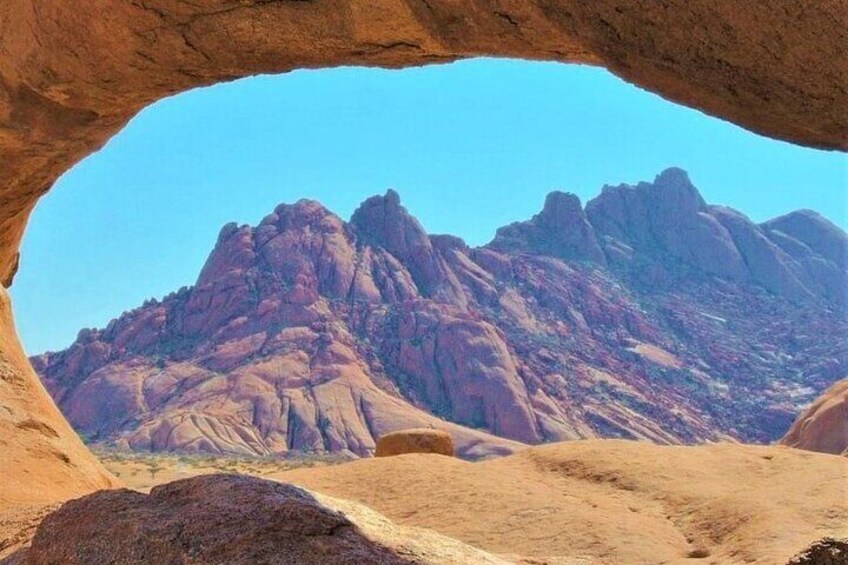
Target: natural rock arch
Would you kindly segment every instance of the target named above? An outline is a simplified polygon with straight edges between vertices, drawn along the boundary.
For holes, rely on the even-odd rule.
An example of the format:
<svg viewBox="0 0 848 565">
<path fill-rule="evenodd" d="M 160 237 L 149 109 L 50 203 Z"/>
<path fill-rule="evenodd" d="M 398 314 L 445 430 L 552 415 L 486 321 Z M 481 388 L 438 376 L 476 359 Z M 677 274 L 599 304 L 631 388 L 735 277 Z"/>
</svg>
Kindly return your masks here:
<svg viewBox="0 0 848 565">
<path fill-rule="evenodd" d="M 61 173 L 98 148 L 144 106 L 160 98 L 191 88 L 253 74 L 345 65 L 411 66 L 485 55 L 602 65 L 624 78 L 675 101 L 698 108 L 764 134 L 813 147 L 848 149 L 848 9 L 841 0 L 795 3 L 772 0 L 740 3 L 733 0 L 638 0 L 585 2 L 581 0 L 214 0 L 38 0 L 7 0 L 0 9 L 0 280 L 8 287 L 17 265 L 17 250 L 30 210 Z M 0 288 L 0 462 L 11 482 L 0 488 L 0 503 L 58 499 L 110 484 L 110 480 L 77 439 L 48 398 L 27 362 L 14 331 L 7 294 Z"/>
</svg>

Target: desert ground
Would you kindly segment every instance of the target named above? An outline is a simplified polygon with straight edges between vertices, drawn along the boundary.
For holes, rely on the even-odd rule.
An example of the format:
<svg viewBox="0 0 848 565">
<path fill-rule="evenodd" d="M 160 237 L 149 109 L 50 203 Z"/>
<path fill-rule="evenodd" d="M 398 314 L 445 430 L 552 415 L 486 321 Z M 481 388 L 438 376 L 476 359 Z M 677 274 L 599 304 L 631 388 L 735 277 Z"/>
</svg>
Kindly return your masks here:
<svg viewBox="0 0 848 565">
<path fill-rule="evenodd" d="M 848 458 L 802 451 L 785 447 L 718 444 L 691 447 L 654 445 L 620 440 L 588 440 L 528 448 L 515 455 L 473 463 L 441 455 L 417 454 L 349 461 L 320 459 L 283 460 L 99 453 L 104 464 L 126 487 L 143 491 L 160 484 L 201 474 L 242 473 L 299 485 L 315 493 L 326 504 L 346 512 L 365 531 L 397 534 L 410 526 L 419 535 L 440 534 L 483 551 L 495 561 L 556 564 L 638 564 L 735 563 L 782 564 L 813 540 L 827 536 L 848 537 Z M 3 513 L 0 547 L 25 541 L 45 508 L 18 506 Z M 484 558 L 465 553 L 466 563 Z"/>
</svg>

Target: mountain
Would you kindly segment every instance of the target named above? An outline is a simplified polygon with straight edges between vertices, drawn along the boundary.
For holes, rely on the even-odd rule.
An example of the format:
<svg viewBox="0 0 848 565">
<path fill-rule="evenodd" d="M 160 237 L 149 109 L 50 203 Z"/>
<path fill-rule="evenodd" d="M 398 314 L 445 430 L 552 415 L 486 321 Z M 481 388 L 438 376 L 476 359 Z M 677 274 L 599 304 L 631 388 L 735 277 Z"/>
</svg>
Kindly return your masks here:
<svg viewBox="0 0 848 565">
<path fill-rule="evenodd" d="M 225 225 L 195 285 L 121 315 L 102 329 L 84 329 L 68 349 L 31 358 L 45 385 L 76 429 L 88 439 L 137 449 L 270 454 L 298 450 L 370 454 L 377 436 L 401 428 L 434 426 L 453 433 L 460 455 L 471 458 L 510 452 L 524 444 L 592 437 L 635 438 L 661 443 L 689 443 L 725 439 L 766 443 L 783 435 L 799 409 L 848 370 L 846 303 L 848 236 L 815 212 L 799 211 L 759 225 L 732 209 L 708 205 L 681 169 L 667 169 L 651 183 L 607 187 L 584 207 L 576 196 L 554 191 L 534 218 L 502 227 L 488 245 L 471 249 L 459 237 L 427 234 L 393 191 L 367 199 L 346 223 L 313 200 L 280 205 L 256 226 Z"/>
</svg>

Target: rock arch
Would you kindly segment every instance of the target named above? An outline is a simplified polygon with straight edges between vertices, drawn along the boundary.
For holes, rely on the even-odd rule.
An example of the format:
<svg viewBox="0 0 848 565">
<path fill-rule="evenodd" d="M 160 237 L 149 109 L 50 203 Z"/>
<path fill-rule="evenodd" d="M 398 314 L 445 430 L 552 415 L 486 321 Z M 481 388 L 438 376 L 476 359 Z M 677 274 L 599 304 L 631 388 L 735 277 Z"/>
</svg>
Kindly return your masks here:
<svg viewBox="0 0 848 565">
<path fill-rule="evenodd" d="M 739 3 L 733 0 L 597 0 L 267 0 L 6 0 L 0 8 L 0 278 L 9 287 L 18 262 L 17 249 L 31 209 L 61 173 L 102 145 L 146 104 L 184 90 L 257 73 L 279 73 L 295 69 L 355 65 L 397 67 L 437 63 L 484 55 L 601 65 L 635 84 L 763 134 L 801 144 L 828 149 L 848 149 L 848 9 L 841 0 L 789 3 L 778 0 Z M 11 483 L 0 486 L 0 503 L 63 498 L 109 484 L 111 480 L 75 437 L 42 388 L 17 342 L 6 292 L 0 288 L 0 462 Z"/>
</svg>

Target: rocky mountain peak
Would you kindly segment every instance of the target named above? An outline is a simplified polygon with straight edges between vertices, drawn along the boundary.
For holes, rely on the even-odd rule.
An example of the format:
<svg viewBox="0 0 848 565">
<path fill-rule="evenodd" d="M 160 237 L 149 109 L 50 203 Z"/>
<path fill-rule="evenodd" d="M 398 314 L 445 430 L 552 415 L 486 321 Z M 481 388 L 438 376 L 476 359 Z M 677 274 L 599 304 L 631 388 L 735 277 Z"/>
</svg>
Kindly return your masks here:
<svg viewBox="0 0 848 565">
<path fill-rule="evenodd" d="M 429 243 L 427 234 L 422 226 L 401 204 L 399 194 L 390 188 L 383 196 L 376 195 L 368 198 L 356 209 L 351 218 L 350 222 L 359 237 L 367 243 L 385 248 L 391 252 L 409 249 L 417 245 L 425 245 Z"/>
<path fill-rule="evenodd" d="M 328 210 L 320 203 L 316 201 L 308 199 L 301 199 L 293 204 L 282 203 L 275 208 L 274 213 L 266 217 L 260 225 L 277 225 L 281 231 L 303 227 L 320 221 L 327 217 L 338 218 L 337 216 Z"/>
<path fill-rule="evenodd" d="M 407 266 L 419 291 L 426 296 L 432 296 L 442 285 L 444 278 L 432 242 L 420 222 L 401 205 L 400 198 L 396 191 L 390 189 L 382 196 L 374 196 L 365 200 L 352 215 L 350 223 L 360 243 L 384 249 Z"/>
<path fill-rule="evenodd" d="M 843 270 L 848 269 L 848 237 L 844 231 L 815 211 L 809 210 L 798 210 L 763 223 L 761 227 L 771 234 L 783 239 L 790 238 L 815 253 L 825 257 L 837 265 Z"/>
<path fill-rule="evenodd" d="M 461 454 L 472 456 L 512 449 L 514 440 L 527 443 L 598 435 L 675 442 L 725 437 L 771 441 L 787 428 L 800 391 L 815 389 L 845 373 L 845 316 L 831 305 L 844 303 L 846 275 L 833 260 L 846 235 L 815 214 L 802 211 L 758 225 L 731 209 L 706 205 L 683 171 L 670 168 L 650 183 L 610 188 L 583 208 L 575 194 L 551 192 L 533 218 L 501 228 L 490 245 L 474 250 L 452 235 L 428 235 L 393 191 L 366 199 L 347 223 L 313 200 L 279 205 L 256 226 L 226 224 L 195 285 L 126 313 L 102 330 L 83 331 L 69 349 L 33 358 L 33 365 L 77 429 L 89 436 L 141 449 L 270 454 L 299 449 L 371 453 L 375 438 L 397 427 L 453 426 Z M 679 382 L 693 383 L 681 397 Z"/>
<path fill-rule="evenodd" d="M 659 215 L 678 218 L 695 214 L 705 209 L 707 205 L 697 188 L 692 183 L 686 171 L 676 167 L 670 167 L 658 174 L 653 183 L 641 182 L 635 185 L 622 184 L 615 186 L 607 185 L 603 187 L 601 194 L 587 203 L 587 212 L 590 217 L 594 215 L 612 215 L 617 224 L 627 223 L 624 215 L 632 215 L 634 222 L 644 225 L 649 219 L 644 215 Z"/>
<path fill-rule="evenodd" d="M 574 225 L 583 221 L 585 217 L 579 197 L 573 194 L 559 191 L 553 191 L 546 196 L 545 202 L 543 208 L 536 217 L 539 224 L 555 231 L 566 231 Z"/>
<path fill-rule="evenodd" d="M 514 223 L 498 229 L 495 238 L 487 247 L 497 250 L 539 253 L 564 259 L 583 260 L 605 263 L 605 257 L 598 244 L 594 230 L 588 220 L 579 199 L 575 194 L 555 191 L 547 195 L 542 210 L 527 221 Z"/>
<path fill-rule="evenodd" d="M 661 202 L 663 206 L 681 213 L 696 212 L 704 209 L 707 204 L 696 187 L 692 183 L 686 171 L 676 167 L 669 167 L 656 176 L 653 185 L 644 183 L 639 186 L 645 186 L 645 192 L 653 202 Z"/>
</svg>

